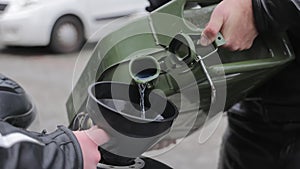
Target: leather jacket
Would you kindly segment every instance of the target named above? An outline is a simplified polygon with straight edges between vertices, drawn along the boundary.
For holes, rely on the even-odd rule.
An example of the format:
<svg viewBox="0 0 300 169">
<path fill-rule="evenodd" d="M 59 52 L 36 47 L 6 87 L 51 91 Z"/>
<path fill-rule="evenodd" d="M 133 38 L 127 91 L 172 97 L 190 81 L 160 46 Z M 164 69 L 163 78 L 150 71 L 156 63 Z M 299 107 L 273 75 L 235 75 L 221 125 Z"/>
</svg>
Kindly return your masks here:
<svg viewBox="0 0 300 169">
<path fill-rule="evenodd" d="M 253 9 L 256 26 L 259 32 L 262 33 L 273 31 L 285 31 L 290 28 L 296 26 L 300 26 L 300 0 L 252 0 Z"/>
<path fill-rule="evenodd" d="M 0 169 L 30 169 L 28 168 L 37 169 L 79 169 L 83 168 L 82 156 L 80 146 L 76 138 L 70 130 L 63 126 L 59 126 L 57 130 L 50 134 L 30 132 L 15 127 L 5 122 L 0 121 Z"/>
<path fill-rule="evenodd" d="M 300 122 L 300 116 L 299 112 L 300 108 L 300 41 L 300 0 L 252 0 L 255 22 L 257 28 L 260 35 L 267 34 L 277 34 L 280 32 L 286 31 L 288 35 L 295 52 L 296 59 L 292 62 L 284 69 L 277 74 L 261 87 L 249 95 L 249 97 L 258 98 L 263 101 L 261 103 L 265 110 L 270 121 L 279 122 L 292 122 L 290 121 Z"/>
</svg>

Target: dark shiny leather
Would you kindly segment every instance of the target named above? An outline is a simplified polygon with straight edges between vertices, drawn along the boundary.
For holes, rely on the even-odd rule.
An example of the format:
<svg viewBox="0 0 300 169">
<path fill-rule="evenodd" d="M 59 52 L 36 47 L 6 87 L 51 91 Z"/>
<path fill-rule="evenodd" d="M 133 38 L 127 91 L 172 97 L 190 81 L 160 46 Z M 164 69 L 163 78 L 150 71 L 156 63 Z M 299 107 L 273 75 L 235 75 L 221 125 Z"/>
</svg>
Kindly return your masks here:
<svg viewBox="0 0 300 169">
<path fill-rule="evenodd" d="M 300 18 L 300 0 L 252 0 L 254 15 L 255 20 L 257 29 L 260 33 L 284 31 L 290 28 L 300 24 L 299 22 Z"/>
<path fill-rule="evenodd" d="M 299 60 L 300 52 L 299 48 L 300 32 L 300 0 L 252 0 L 253 7 L 256 26 L 260 34 L 269 33 L 280 33 L 277 31 L 287 31 L 296 55 L 296 60 L 289 65 L 256 91 L 250 95 L 253 98 L 248 98 L 233 106 L 228 112 L 228 127 L 224 136 L 220 154 L 219 169 L 300 169 L 300 72 L 300 64 Z"/>
<path fill-rule="evenodd" d="M 220 156 L 219 169 L 296 169 L 300 168 L 300 122 L 289 123 L 287 122 L 273 122 L 269 117 L 269 115 L 264 106 L 263 102 L 260 100 L 251 100 L 247 101 L 243 101 L 237 104 L 228 111 L 228 124 L 229 126 L 224 136 Z"/>
<path fill-rule="evenodd" d="M 14 81 L 9 78 L 4 76 L 0 74 L 0 119 L 9 123 L 17 127 L 26 128 L 31 124 L 35 117 L 36 113 L 35 108 L 33 104 L 30 100 L 22 87 Z"/>
<path fill-rule="evenodd" d="M 63 126 L 58 126 L 58 129 L 53 132 L 48 134 L 44 133 L 40 133 L 30 132 L 24 130 L 20 128 L 15 127 L 7 123 L 0 120 L 0 168 L 3 169 L 83 169 L 83 159 L 81 151 L 80 146 L 75 136 L 72 131 Z M 11 146 L 6 146 L 8 141 L 15 143 Z"/>
</svg>

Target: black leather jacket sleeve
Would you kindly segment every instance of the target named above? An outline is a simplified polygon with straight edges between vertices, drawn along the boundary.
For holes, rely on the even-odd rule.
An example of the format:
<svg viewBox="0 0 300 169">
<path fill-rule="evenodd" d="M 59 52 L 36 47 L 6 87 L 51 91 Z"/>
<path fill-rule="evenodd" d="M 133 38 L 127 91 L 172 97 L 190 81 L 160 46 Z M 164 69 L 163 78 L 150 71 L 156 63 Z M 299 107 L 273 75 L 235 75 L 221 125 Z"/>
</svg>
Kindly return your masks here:
<svg viewBox="0 0 300 169">
<path fill-rule="evenodd" d="M 300 26 L 300 0 L 252 0 L 253 9 L 256 27 L 260 33 L 270 32 L 285 31 L 291 27 L 298 26 Z"/>
<path fill-rule="evenodd" d="M 59 126 L 57 130 L 49 134 L 30 132 L 14 127 L 7 123 L 0 120 L 0 169 L 27 169 L 31 168 L 34 169 L 79 169 L 83 168 L 82 156 L 80 146 L 76 138 L 70 130 L 63 126 Z"/>
</svg>

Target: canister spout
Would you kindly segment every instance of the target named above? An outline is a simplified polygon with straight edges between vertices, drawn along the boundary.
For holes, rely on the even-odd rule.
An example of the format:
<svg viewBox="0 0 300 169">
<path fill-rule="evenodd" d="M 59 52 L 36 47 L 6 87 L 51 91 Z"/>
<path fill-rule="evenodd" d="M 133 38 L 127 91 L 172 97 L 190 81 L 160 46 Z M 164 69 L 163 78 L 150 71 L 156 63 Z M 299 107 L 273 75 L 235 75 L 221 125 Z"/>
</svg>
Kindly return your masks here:
<svg viewBox="0 0 300 169">
<path fill-rule="evenodd" d="M 141 57 L 137 57 L 131 60 L 129 64 L 129 71 L 130 75 L 135 82 L 139 84 L 143 83 L 147 83 L 154 80 L 159 76 L 160 72 L 160 66 L 158 62 L 154 57 L 150 56 L 139 56 Z"/>
</svg>

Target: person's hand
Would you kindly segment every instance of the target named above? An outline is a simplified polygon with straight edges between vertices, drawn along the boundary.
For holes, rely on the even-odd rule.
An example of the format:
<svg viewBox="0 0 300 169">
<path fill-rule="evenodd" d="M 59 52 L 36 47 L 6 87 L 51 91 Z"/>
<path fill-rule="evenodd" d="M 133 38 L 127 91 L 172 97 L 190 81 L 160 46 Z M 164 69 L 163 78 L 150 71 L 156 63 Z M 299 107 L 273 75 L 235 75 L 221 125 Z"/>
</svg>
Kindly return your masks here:
<svg viewBox="0 0 300 169">
<path fill-rule="evenodd" d="M 170 146 L 172 144 L 176 144 L 176 139 L 173 139 L 168 138 L 164 139 L 160 141 L 149 149 L 149 151 L 153 150 L 157 150 Z"/>
<path fill-rule="evenodd" d="M 224 0 L 219 4 L 217 5 L 212 14 L 209 22 L 203 31 L 201 37 L 200 42 L 204 47 L 210 44 L 216 39 L 218 31 L 222 33 L 225 39 L 226 43 L 223 47 L 227 48 L 230 50 L 241 50 L 248 49 L 251 47 L 254 40 L 257 35 L 257 30 L 255 26 L 253 13 L 252 6 L 252 0 Z"/>
<path fill-rule="evenodd" d="M 80 145 L 82 151 L 83 157 L 83 159 L 84 169 L 95 169 L 97 165 L 101 158 L 100 152 L 98 150 L 98 146 L 103 144 L 107 142 L 109 139 L 108 135 L 101 129 L 100 129 L 95 126 L 87 130 L 79 131 L 74 131 L 74 133 Z"/>
</svg>

